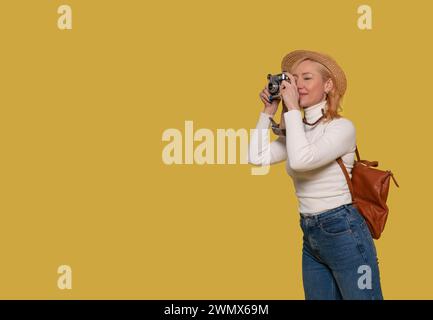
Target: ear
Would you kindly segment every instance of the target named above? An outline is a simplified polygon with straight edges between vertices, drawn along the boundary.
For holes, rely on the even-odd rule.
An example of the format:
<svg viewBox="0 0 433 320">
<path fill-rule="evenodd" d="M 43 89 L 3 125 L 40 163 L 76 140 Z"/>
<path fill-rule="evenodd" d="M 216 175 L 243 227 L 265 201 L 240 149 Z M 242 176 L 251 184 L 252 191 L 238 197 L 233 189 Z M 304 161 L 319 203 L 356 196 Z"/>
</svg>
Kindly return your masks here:
<svg viewBox="0 0 433 320">
<path fill-rule="evenodd" d="M 330 78 L 325 82 L 324 89 L 326 92 L 330 92 L 333 89 L 334 85 L 333 87 L 333 82 L 331 78 Z"/>
</svg>

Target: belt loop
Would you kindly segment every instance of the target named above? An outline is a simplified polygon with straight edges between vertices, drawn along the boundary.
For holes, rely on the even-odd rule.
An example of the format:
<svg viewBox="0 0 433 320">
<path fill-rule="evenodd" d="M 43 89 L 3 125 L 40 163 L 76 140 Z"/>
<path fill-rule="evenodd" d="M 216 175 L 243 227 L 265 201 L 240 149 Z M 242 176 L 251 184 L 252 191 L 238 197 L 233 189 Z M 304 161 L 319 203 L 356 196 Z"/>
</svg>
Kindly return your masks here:
<svg viewBox="0 0 433 320">
<path fill-rule="evenodd" d="M 346 212 L 350 217 L 351 213 L 350 206 L 352 204 L 346 204 L 344 205 L 345 207 Z"/>
</svg>

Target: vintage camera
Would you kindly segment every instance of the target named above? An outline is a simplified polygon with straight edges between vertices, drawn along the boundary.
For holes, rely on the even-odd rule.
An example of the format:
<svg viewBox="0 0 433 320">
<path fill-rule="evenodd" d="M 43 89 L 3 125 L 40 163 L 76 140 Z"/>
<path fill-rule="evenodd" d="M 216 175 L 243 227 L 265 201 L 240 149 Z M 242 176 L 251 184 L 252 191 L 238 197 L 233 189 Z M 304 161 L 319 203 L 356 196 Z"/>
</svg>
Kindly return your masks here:
<svg viewBox="0 0 433 320">
<path fill-rule="evenodd" d="M 271 102 L 276 99 L 280 99 L 280 92 L 279 88 L 282 81 L 285 80 L 289 82 L 290 84 L 290 80 L 289 78 L 286 74 L 282 73 L 280 74 L 273 75 L 269 74 L 267 75 L 268 83 L 267 87 L 270 94 L 269 101 Z"/>
</svg>

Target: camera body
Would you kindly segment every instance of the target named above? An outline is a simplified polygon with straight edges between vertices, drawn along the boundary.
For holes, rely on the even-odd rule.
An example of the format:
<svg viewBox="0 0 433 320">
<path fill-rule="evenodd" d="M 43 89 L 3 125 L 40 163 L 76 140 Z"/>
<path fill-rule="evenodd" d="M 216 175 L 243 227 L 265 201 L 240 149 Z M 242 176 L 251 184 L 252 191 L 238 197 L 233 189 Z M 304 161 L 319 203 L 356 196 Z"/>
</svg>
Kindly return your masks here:
<svg viewBox="0 0 433 320">
<path fill-rule="evenodd" d="M 269 101 L 271 102 L 276 99 L 280 99 L 280 85 L 283 80 L 287 80 L 290 84 L 290 80 L 289 78 L 286 74 L 282 73 L 274 75 L 270 74 L 267 75 L 268 83 L 267 87 L 270 94 Z"/>
</svg>

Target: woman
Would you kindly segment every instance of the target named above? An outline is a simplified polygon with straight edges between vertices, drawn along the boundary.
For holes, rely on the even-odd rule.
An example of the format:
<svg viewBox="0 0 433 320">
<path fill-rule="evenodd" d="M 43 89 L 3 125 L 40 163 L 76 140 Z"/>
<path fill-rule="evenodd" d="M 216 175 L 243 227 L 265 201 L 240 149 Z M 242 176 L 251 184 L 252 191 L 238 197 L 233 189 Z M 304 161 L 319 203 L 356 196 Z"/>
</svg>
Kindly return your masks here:
<svg viewBox="0 0 433 320">
<path fill-rule="evenodd" d="M 288 77 L 290 81 L 283 80 L 280 86 L 280 98 L 270 102 L 267 87 L 259 94 L 265 108 L 260 113 L 256 128 L 252 133 L 249 148 L 249 163 L 257 165 L 267 165 L 286 161 L 286 170 L 293 180 L 298 200 L 298 210 L 300 214 L 300 224 L 303 231 L 303 245 L 302 264 L 305 299 L 383 299 L 381 289 L 376 249 L 371 235 L 363 217 L 352 203 L 351 194 L 344 175 L 336 160 L 341 156 L 350 176 L 354 164 L 356 143 L 355 127 L 351 121 L 339 115 L 338 110 L 346 89 L 346 77 L 339 65 L 329 56 L 321 53 L 303 50 L 296 50 L 286 55 L 282 62 L 282 70 Z M 268 128 L 282 98 L 283 104 L 281 119 L 281 128 L 273 126 L 275 133 L 281 135 L 270 143 Z M 302 118 L 301 108 L 304 114 Z"/>
</svg>

